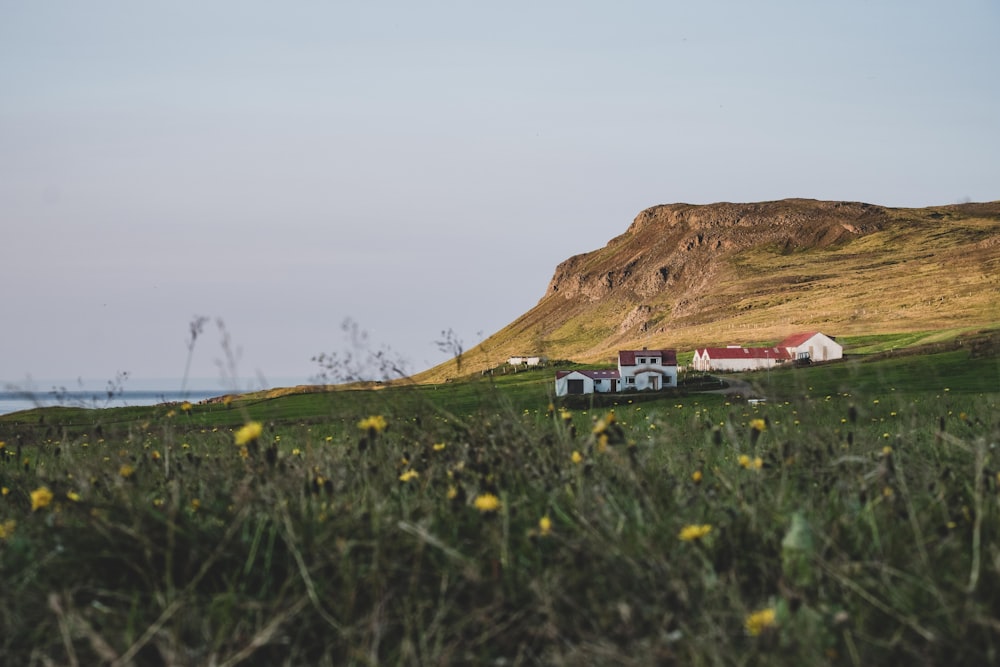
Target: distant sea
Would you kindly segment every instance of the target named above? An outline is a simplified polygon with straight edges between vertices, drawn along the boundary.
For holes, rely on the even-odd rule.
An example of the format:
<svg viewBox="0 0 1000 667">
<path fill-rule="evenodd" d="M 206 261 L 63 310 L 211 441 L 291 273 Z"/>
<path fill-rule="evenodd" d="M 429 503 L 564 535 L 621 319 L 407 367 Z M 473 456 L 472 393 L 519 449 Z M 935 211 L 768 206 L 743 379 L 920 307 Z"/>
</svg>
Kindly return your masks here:
<svg viewBox="0 0 1000 667">
<path fill-rule="evenodd" d="M 268 381 L 265 388 L 260 383 L 246 382 L 227 383 L 219 379 L 194 378 L 184 383 L 179 379 L 128 379 L 118 387 L 110 387 L 107 381 L 79 380 L 32 380 L 0 382 L 0 415 L 41 407 L 58 406 L 96 408 L 154 405 L 165 403 L 188 401 L 196 403 L 205 399 L 232 393 L 239 393 L 271 388 L 309 384 L 304 378 L 281 378 Z"/>
</svg>

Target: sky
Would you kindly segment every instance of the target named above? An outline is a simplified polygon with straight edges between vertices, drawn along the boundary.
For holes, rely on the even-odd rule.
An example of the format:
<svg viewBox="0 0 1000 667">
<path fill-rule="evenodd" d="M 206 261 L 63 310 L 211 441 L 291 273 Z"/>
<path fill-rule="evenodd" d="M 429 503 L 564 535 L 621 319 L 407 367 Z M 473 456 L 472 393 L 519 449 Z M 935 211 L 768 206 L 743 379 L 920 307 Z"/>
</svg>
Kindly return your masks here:
<svg viewBox="0 0 1000 667">
<path fill-rule="evenodd" d="M 313 381 L 324 371 L 314 357 L 381 351 L 412 373 L 447 359 L 438 342 L 450 337 L 469 349 L 534 307 L 560 261 L 603 246 L 647 207 L 669 203 L 753 202 L 798 197 L 915 207 L 1000 199 L 1000 4 L 993 0 L 846 0 L 836 3 L 788 1 L 510 2 L 200 1 L 0 0 L 0 382 L 66 378 L 205 378 L 267 386 Z M 192 341 L 192 322 L 206 318 Z"/>
</svg>

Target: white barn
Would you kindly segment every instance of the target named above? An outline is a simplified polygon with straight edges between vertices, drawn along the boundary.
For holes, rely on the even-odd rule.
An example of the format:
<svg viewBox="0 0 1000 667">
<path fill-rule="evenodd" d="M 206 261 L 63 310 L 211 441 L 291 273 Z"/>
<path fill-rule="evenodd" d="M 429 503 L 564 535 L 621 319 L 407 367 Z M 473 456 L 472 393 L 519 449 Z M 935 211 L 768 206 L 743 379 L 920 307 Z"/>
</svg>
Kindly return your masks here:
<svg viewBox="0 0 1000 667">
<path fill-rule="evenodd" d="M 773 347 L 750 347 L 732 346 L 712 348 L 708 347 L 695 350 L 691 368 L 698 371 L 737 372 L 768 369 L 787 362 L 807 360 L 817 362 L 841 359 L 843 355 L 843 347 L 830 337 L 818 332 L 805 332 L 789 336 Z"/>
<path fill-rule="evenodd" d="M 629 390 L 656 390 L 677 386 L 677 363 L 675 350 L 642 350 L 618 351 L 618 369 L 560 371 L 555 374 L 555 391 L 557 396 L 597 393 L 611 393 Z"/>
<path fill-rule="evenodd" d="M 842 359 L 843 355 L 843 347 L 832 338 L 818 332 L 805 332 L 790 336 L 778 343 L 778 347 L 784 348 L 791 354 L 793 359 L 799 360 L 808 359 L 814 362 L 818 362 Z"/>
<path fill-rule="evenodd" d="M 698 371 L 736 372 L 758 370 L 772 368 L 793 358 L 786 349 L 779 347 L 750 347 L 729 346 L 722 348 L 709 347 L 697 349 L 694 354 L 692 368 Z"/>
</svg>

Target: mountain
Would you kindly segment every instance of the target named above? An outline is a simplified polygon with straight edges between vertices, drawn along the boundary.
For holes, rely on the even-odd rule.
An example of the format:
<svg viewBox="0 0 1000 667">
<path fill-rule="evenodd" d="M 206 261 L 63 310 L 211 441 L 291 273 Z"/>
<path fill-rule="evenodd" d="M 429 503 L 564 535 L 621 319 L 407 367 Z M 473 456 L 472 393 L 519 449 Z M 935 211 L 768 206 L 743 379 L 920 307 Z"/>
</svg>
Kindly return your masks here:
<svg viewBox="0 0 1000 667">
<path fill-rule="evenodd" d="M 496 366 L 514 354 L 537 354 L 583 362 L 610 362 L 618 349 L 643 347 L 689 350 L 702 346 L 774 341 L 797 331 L 818 330 L 833 336 L 948 330 L 995 326 L 1000 322 L 1000 201 L 919 208 L 893 208 L 863 203 L 790 199 L 773 202 L 658 205 L 640 212 L 624 233 L 610 240 L 604 248 L 571 257 L 559 265 L 537 306 L 463 355 L 461 369 L 452 360 L 415 377 L 419 381 L 435 381 Z"/>
</svg>

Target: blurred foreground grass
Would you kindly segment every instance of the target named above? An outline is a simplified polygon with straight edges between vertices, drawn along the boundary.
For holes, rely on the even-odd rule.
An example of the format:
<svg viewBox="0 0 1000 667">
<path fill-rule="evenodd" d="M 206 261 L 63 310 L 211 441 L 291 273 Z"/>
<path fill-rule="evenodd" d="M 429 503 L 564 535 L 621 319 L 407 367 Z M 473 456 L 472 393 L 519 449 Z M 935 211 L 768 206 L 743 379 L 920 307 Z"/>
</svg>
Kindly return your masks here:
<svg viewBox="0 0 1000 667">
<path fill-rule="evenodd" d="M 622 396 L 616 406 L 568 410 L 549 404 L 550 372 L 448 385 L 241 399 L 225 404 L 73 412 L 51 409 L 0 420 L 0 664 L 276 665 L 415 664 L 831 664 L 992 664 L 1000 647 L 1000 463 L 996 360 L 947 354 L 774 372 L 750 378 L 772 400 L 753 406 L 717 395 L 667 396 L 651 402 Z"/>
</svg>

